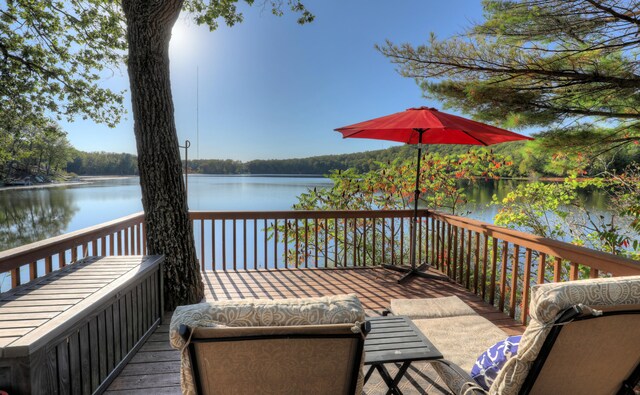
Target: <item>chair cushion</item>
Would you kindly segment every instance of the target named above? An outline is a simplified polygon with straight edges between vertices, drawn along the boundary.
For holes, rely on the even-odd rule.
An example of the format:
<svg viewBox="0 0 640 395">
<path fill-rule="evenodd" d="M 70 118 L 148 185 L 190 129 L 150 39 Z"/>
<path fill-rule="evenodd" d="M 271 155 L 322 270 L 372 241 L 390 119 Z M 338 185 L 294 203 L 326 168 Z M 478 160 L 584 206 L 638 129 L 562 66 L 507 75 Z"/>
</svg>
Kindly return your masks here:
<svg viewBox="0 0 640 395">
<path fill-rule="evenodd" d="M 489 393 L 509 395 L 518 393 L 527 376 L 533 362 L 537 357 L 554 321 L 559 312 L 574 305 L 581 304 L 589 306 L 601 306 L 634 305 L 640 304 L 640 276 L 621 277 L 582 280 L 560 283 L 549 283 L 532 287 L 530 309 L 531 319 L 521 339 L 517 356 L 508 360 L 490 388 Z"/>
<path fill-rule="evenodd" d="M 438 318 L 459 316 L 472 315 L 476 315 L 475 311 L 456 296 L 422 299 L 392 299 L 390 303 L 390 310 L 395 315 L 407 316 L 412 319 Z"/>
<path fill-rule="evenodd" d="M 184 342 L 177 332 L 181 323 L 191 327 L 224 325 L 231 327 L 270 326 L 283 326 L 333 324 L 363 322 L 365 318 L 364 310 L 360 302 L 355 294 L 323 297 L 287 299 L 253 299 L 231 300 L 182 306 L 177 307 L 172 317 L 170 327 L 170 340 L 173 347 L 179 349 L 183 348 Z"/>
<path fill-rule="evenodd" d="M 493 345 L 479 356 L 471 370 L 470 375 L 477 383 L 485 389 L 489 389 L 501 369 L 508 359 L 516 355 L 521 337 L 519 334 L 518 336 L 511 336 L 506 339 L 500 341 Z"/>
</svg>

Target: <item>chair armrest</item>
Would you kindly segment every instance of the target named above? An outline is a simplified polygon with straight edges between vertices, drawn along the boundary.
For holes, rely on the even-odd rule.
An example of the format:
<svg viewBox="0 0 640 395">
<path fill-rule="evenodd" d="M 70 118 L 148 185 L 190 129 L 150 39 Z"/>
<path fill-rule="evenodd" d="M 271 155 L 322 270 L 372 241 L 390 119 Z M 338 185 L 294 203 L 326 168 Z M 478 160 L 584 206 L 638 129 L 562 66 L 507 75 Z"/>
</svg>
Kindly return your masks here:
<svg viewBox="0 0 640 395">
<path fill-rule="evenodd" d="M 461 395 L 486 395 L 488 392 L 478 385 L 470 375 L 456 364 L 446 359 L 441 360 L 437 360 L 432 363 L 433 367 L 445 383 L 451 390 L 454 394 Z"/>
</svg>

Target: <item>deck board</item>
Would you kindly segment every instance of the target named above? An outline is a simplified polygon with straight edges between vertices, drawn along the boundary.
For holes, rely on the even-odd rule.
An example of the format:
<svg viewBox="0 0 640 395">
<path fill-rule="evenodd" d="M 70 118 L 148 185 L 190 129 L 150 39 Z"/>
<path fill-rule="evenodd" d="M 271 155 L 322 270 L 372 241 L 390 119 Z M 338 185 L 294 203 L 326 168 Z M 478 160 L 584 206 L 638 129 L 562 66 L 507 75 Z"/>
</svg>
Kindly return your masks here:
<svg viewBox="0 0 640 395">
<path fill-rule="evenodd" d="M 335 269 L 331 270 L 313 269 L 298 270 L 294 269 L 265 271 L 207 271 L 203 277 L 205 288 L 205 300 L 210 301 L 253 298 L 291 298 L 325 296 L 350 293 L 356 293 L 369 315 L 378 315 L 389 306 L 390 300 L 396 298 L 429 298 L 456 295 L 482 316 L 491 321 L 508 334 L 522 334 L 524 327 L 456 284 L 421 278 L 416 278 L 402 285 L 396 283 L 401 273 L 380 268 L 364 268 L 360 269 Z M 180 394 L 179 374 L 180 356 L 179 351 L 171 349 L 168 343 L 168 326 L 171 314 L 165 315 L 165 322 L 156 331 L 114 381 L 107 391 L 110 395 L 143 393 Z M 407 394 L 427 393 L 432 394 L 449 394 L 428 363 L 416 363 L 409 369 L 407 377 L 401 383 L 401 390 Z M 364 388 L 367 394 L 385 393 L 386 388 L 378 377 L 373 376 Z M 395 368 L 391 366 L 389 371 L 393 372 Z"/>
</svg>

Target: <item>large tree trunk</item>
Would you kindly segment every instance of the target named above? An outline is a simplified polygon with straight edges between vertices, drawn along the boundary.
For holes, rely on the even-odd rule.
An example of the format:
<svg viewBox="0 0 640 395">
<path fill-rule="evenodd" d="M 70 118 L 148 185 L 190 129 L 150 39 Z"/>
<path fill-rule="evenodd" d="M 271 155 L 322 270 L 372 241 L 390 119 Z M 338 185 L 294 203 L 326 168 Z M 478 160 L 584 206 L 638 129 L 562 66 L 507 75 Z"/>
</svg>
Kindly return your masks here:
<svg viewBox="0 0 640 395">
<path fill-rule="evenodd" d="M 149 254 L 164 254 L 166 258 L 164 264 L 165 309 L 172 310 L 179 305 L 197 303 L 203 298 L 204 292 L 196 256 L 192 226 L 189 218 L 175 123 L 171 90 L 168 52 L 171 30 L 182 8 L 182 0 L 159 0 L 155 1 L 123 0 L 122 4 L 127 22 L 127 36 L 129 52 L 128 65 L 141 188 L 145 219 L 147 245 Z"/>
</svg>

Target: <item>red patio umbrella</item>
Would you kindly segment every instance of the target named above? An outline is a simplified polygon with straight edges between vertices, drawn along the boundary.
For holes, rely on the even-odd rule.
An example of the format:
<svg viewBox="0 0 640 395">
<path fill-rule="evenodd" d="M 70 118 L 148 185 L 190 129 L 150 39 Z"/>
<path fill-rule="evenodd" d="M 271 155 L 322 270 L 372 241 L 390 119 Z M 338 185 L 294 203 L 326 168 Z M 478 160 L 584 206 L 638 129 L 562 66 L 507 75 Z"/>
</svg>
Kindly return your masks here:
<svg viewBox="0 0 640 395">
<path fill-rule="evenodd" d="M 504 142 L 520 140 L 533 140 L 532 138 L 503 129 L 439 111 L 433 108 L 425 107 L 409 108 L 405 111 L 334 129 L 342 134 L 344 138 L 364 138 L 394 141 L 418 145 L 418 156 L 416 174 L 416 187 L 414 193 L 414 212 L 413 225 L 411 229 L 411 268 L 401 270 L 409 273 L 398 281 L 403 281 L 413 275 L 428 276 L 416 268 L 416 236 L 418 200 L 420 194 L 419 183 L 419 174 L 422 144 L 437 144 L 490 145 Z"/>
</svg>

